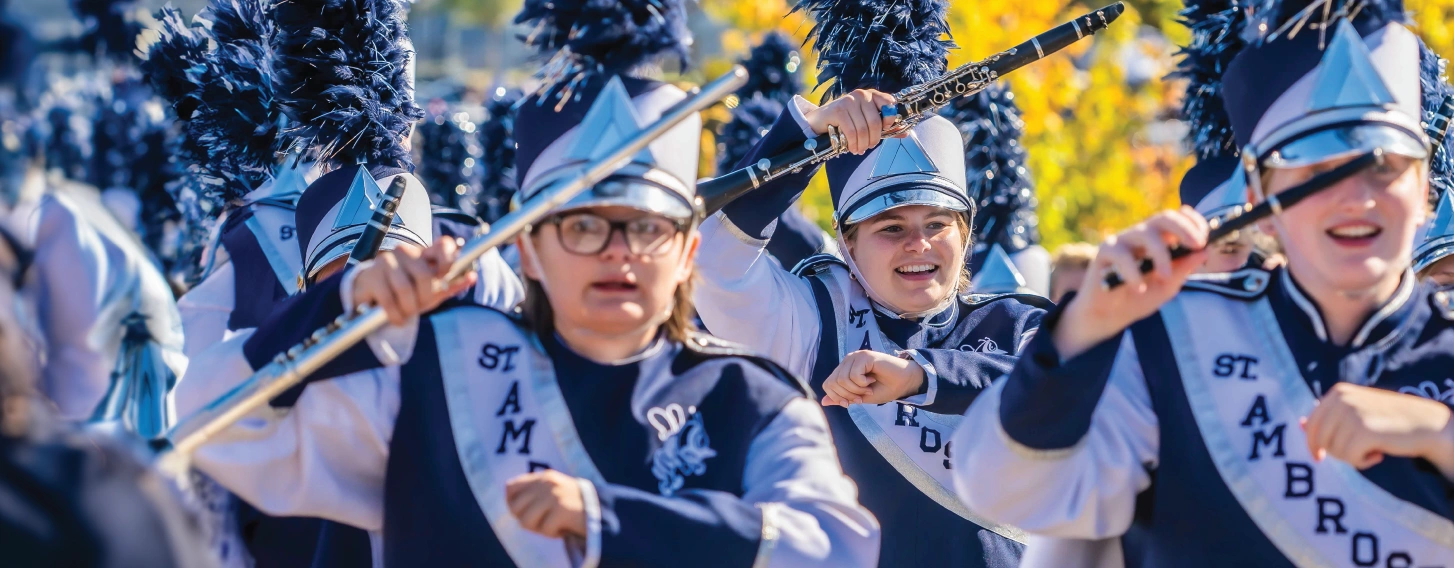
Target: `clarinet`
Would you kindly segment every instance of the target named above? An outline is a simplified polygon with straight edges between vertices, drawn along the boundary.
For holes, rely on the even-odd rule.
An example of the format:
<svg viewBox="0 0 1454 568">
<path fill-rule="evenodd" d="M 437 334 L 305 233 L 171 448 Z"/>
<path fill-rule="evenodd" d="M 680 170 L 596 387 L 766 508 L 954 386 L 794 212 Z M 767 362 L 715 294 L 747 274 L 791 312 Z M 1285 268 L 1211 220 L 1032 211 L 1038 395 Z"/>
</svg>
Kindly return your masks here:
<svg viewBox="0 0 1454 568">
<path fill-rule="evenodd" d="M 1002 76 L 1041 59 L 1106 28 L 1124 12 L 1124 3 L 1117 2 L 1075 19 L 1034 37 L 1022 44 L 981 61 L 963 65 L 931 81 L 904 89 L 894 94 L 899 121 L 883 133 L 884 139 L 905 133 L 956 98 L 976 94 L 986 89 Z M 846 142 L 837 130 L 830 128 L 830 132 L 804 142 L 803 146 L 760 160 L 743 168 L 697 184 L 698 194 L 703 198 L 705 211 L 711 214 L 742 195 L 770 181 L 827 161 L 846 152 Z"/>
<path fill-rule="evenodd" d="M 404 175 L 399 175 L 394 178 L 388 189 L 383 195 L 382 202 L 375 210 L 368 224 L 360 235 L 351 253 L 347 264 L 351 266 L 373 258 L 380 250 L 390 227 L 395 217 L 398 206 L 407 187 L 407 181 Z"/>
</svg>

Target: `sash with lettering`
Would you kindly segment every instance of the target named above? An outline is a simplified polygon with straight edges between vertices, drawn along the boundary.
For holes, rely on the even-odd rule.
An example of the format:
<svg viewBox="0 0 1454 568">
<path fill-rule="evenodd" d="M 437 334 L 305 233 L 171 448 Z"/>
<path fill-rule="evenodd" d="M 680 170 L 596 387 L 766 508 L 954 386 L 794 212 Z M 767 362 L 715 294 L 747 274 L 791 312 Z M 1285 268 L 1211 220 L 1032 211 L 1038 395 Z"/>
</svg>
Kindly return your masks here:
<svg viewBox="0 0 1454 568">
<path fill-rule="evenodd" d="M 518 567 L 569 567 L 600 558 L 600 514 L 594 494 L 585 495 L 590 542 L 553 540 L 522 528 L 509 510 L 505 498 L 505 482 L 518 475 L 549 468 L 601 485 L 605 482 L 581 443 L 557 383 L 551 363 L 535 336 L 527 334 L 505 315 L 483 310 L 451 310 L 432 317 L 451 427 L 461 465 L 472 492 L 497 539 Z M 594 488 L 583 485 L 583 492 L 592 493 Z"/>
<path fill-rule="evenodd" d="M 1016 542 L 1025 542 L 1025 533 L 1013 527 L 996 524 L 975 514 L 965 507 L 954 492 L 951 470 L 945 466 L 949 458 L 945 442 L 958 426 L 963 416 L 932 413 L 896 402 L 880 405 L 859 404 L 849 406 L 848 413 L 861 433 L 895 470 L 921 492 L 943 507 L 977 525 Z M 852 351 L 867 349 L 886 354 L 896 354 L 898 349 L 878 328 L 870 302 L 861 286 L 848 277 L 846 270 L 835 266 L 817 273 L 833 300 L 838 339 L 838 360 Z M 911 413 L 917 425 L 905 423 L 900 413 Z"/>
<path fill-rule="evenodd" d="M 1316 462 L 1309 453 L 1298 419 L 1308 415 L 1318 401 L 1301 375 L 1266 299 L 1248 302 L 1228 299 L 1209 292 L 1185 291 L 1161 309 L 1191 411 L 1222 480 L 1256 524 L 1291 562 L 1300 567 L 1347 566 L 1428 566 L 1447 563 L 1454 555 L 1454 523 L 1385 491 L 1345 463 L 1332 459 Z M 1238 356 L 1258 359 L 1255 369 L 1234 364 Z M 1328 518 L 1329 511 L 1340 513 L 1338 523 Z"/>
</svg>

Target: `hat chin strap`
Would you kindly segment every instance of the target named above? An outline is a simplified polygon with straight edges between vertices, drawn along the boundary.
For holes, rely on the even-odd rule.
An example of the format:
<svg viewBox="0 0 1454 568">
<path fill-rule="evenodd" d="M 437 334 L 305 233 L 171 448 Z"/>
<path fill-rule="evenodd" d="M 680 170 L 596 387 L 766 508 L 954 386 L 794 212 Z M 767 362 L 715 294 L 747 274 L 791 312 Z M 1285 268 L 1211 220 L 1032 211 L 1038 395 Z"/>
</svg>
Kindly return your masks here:
<svg viewBox="0 0 1454 568">
<path fill-rule="evenodd" d="M 941 302 L 931 309 L 917 312 L 905 312 L 886 300 L 875 291 L 861 273 L 840 231 L 836 238 L 840 249 L 853 277 L 858 281 L 871 301 L 889 310 L 897 317 L 901 319 L 920 319 L 938 314 L 950 306 L 958 294 L 961 283 L 956 285 L 955 290 L 944 298 Z"/>
</svg>

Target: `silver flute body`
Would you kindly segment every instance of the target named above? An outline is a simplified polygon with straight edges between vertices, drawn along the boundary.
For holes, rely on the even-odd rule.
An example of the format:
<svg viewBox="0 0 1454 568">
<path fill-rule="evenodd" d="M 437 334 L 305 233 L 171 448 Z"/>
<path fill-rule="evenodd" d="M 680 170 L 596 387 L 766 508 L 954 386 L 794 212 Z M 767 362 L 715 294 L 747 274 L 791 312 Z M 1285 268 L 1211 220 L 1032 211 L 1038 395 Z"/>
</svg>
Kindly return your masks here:
<svg viewBox="0 0 1454 568">
<path fill-rule="evenodd" d="M 302 343 L 291 348 L 227 393 L 181 421 L 165 435 L 158 466 L 174 473 L 185 467 L 186 458 L 213 437 L 299 383 L 351 347 L 387 325 L 385 311 L 376 307 L 366 307 L 340 317 Z M 607 156 L 589 164 L 577 177 L 562 181 L 522 205 L 520 209 L 502 218 L 485 233 L 470 240 L 462 248 L 445 281 L 454 281 L 472 269 L 475 262 L 490 250 L 503 244 L 579 194 L 595 185 L 628 163 L 631 158 L 680 122 L 726 97 L 745 83 L 748 74 L 742 66 L 735 66 L 732 70 L 697 90 L 686 99 L 669 109 L 657 120 L 623 142 Z"/>
</svg>

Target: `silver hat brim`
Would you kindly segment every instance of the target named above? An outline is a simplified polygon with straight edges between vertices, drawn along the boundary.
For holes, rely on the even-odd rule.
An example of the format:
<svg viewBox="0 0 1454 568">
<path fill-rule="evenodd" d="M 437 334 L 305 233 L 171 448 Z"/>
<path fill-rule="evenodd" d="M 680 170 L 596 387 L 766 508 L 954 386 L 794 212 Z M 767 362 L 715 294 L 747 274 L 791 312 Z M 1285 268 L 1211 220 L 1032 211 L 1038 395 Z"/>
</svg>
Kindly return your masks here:
<svg viewBox="0 0 1454 568">
<path fill-rule="evenodd" d="M 351 255 L 358 241 L 358 235 L 356 234 L 350 238 L 338 241 L 328 246 L 327 250 L 304 268 L 306 278 L 313 281 L 322 268 L 339 259 Z M 380 246 L 380 251 L 393 250 L 403 243 L 419 247 L 425 247 L 430 246 L 411 235 L 392 229 L 384 238 Z"/>
<path fill-rule="evenodd" d="M 893 209 L 917 205 L 929 206 L 963 213 L 969 211 L 969 206 L 964 202 L 937 189 L 910 186 L 879 195 L 855 204 L 845 217 L 839 220 L 841 225 L 853 225 Z"/>
<path fill-rule="evenodd" d="M 577 196 L 555 210 L 558 213 L 587 208 L 616 206 L 627 207 L 681 221 L 690 221 L 695 215 L 694 208 L 678 194 L 651 183 L 643 181 L 636 181 L 629 178 L 617 178 L 604 181 Z"/>
<path fill-rule="evenodd" d="M 1454 236 L 1431 240 L 1422 244 L 1414 251 L 1412 267 L 1416 273 L 1421 272 L 1444 258 L 1454 254 Z"/>
<path fill-rule="evenodd" d="M 1400 155 L 1419 160 L 1427 159 L 1430 151 L 1420 136 L 1395 125 L 1375 123 L 1361 123 L 1314 132 L 1282 145 L 1267 155 L 1263 162 L 1263 167 L 1285 169 L 1298 168 L 1338 159 L 1361 155 L 1380 149 L 1386 153 Z"/>
</svg>

